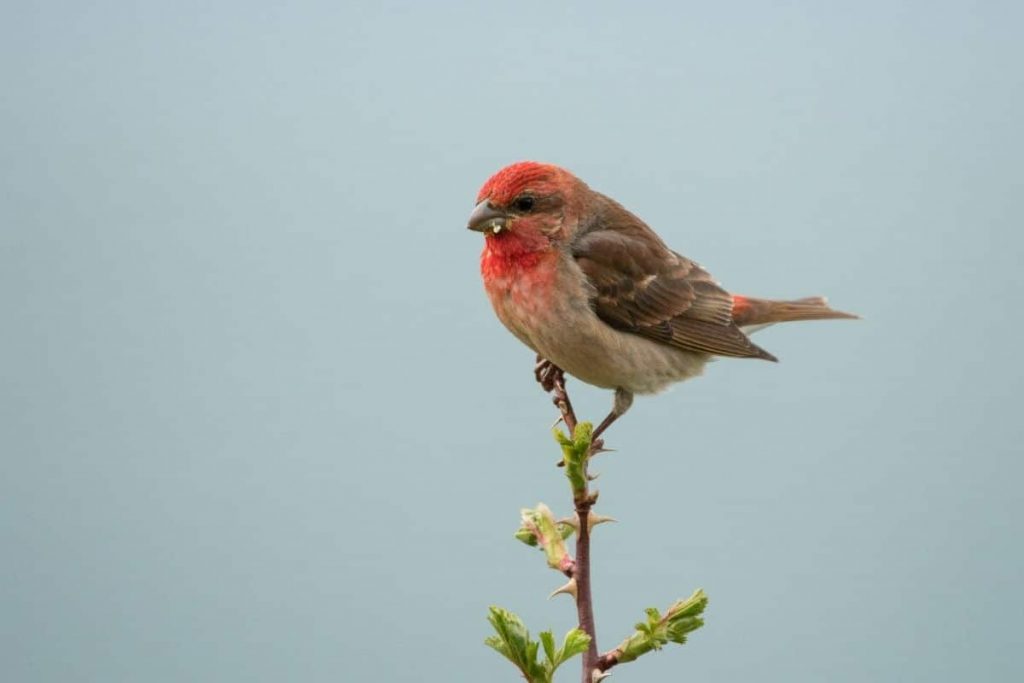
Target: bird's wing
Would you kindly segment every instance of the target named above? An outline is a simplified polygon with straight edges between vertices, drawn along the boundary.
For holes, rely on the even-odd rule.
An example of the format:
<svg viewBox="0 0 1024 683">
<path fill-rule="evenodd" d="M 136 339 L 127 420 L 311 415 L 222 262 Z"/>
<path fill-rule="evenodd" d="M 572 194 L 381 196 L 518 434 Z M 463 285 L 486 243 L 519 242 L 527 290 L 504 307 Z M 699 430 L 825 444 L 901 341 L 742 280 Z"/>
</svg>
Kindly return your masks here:
<svg viewBox="0 0 1024 683">
<path fill-rule="evenodd" d="M 602 225 L 590 226 L 572 243 L 572 254 L 595 291 L 592 303 L 598 316 L 612 327 L 689 351 L 736 357 L 752 357 L 776 360 L 773 356 L 751 342 L 732 320 L 733 297 L 718 285 L 709 274 L 694 262 L 670 250 L 643 222 L 616 206 L 628 217 Z"/>
</svg>

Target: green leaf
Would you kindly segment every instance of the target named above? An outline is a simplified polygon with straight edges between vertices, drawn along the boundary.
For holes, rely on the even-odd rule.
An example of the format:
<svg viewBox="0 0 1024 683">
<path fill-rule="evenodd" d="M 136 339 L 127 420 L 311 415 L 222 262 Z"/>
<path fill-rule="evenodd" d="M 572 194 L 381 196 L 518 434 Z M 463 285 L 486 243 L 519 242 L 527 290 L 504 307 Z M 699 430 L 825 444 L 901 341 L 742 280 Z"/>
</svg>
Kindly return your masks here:
<svg viewBox="0 0 1024 683">
<path fill-rule="evenodd" d="M 701 618 L 687 618 L 669 625 L 667 629 L 667 634 L 670 641 L 680 644 L 685 643 L 687 634 L 703 626 L 704 622 Z"/>
<path fill-rule="evenodd" d="M 538 546 L 538 539 L 533 529 L 528 526 L 523 522 L 513 535 L 516 539 L 532 547 Z M 554 526 L 562 540 L 566 540 L 575 533 L 576 529 L 573 523 L 566 521 L 557 521 Z"/>
<path fill-rule="evenodd" d="M 544 552 L 549 566 L 559 571 L 566 572 L 573 566 L 573 560 L 565 547 L 563 531 L 559 529 L 551 511 L 545 504 L 539 502 L 535 509 L 521 509 L 521 527 L 516 533 L 516 537 L 530 545 L 539 545 Z M 526 534 L 533 539 L 532 543 L 525 539 Z"/>
<path fill-rule="evenodd" d="M 516 663 L 514 657 L 503 641 L 497 636 L 489 636 L 484 641 L 484 643 L 504 656 L 514 663 Z"/>
<path fill-rule="evenodd" d="M 567 633 L 560 648 L 556 650 L 552 631 L 544 631 L 539 634 L 540 642 L 530 640 L 529 633 L 520 618 L 513 613 L 493 605 L 489 611 L 488 619 L 498 635 L 487 637 L 484 642 L 514 664 L 529 683 L 551 683 L 555 671 L 562 663 L 587 650 L 591 638 L 579 629 L 573 629 Z M 541 663 L 537 662 L 538 649 L 542 644 L 547 661 Z"/>
<path fill-rule="evenodd" d="M 522 526 L 515 532 L 514 537 L 524 543 L 532 547 L 537 547 L 537 539 L 535 534 L 528 528 Z"/>
<path fill-rule="evenodd" d="M 707 596 L 703 590 L 698 589 L 688 598 L 684 600 L 680 600 L 673 604 L 667 611 L 671 618 L 676 619 L 686 617 L 696 616 L 702 613 L 706 607 L 708 602 Z"/>
<path fill-rule="evenodd" d="M 580 422 L 576 426 L 572 441 L 559 429 L 554 429 L 554 435 L 563 452 L 563 461 L 565 465 L 566 475 L 570 482 L 575 497 L 580 496 L 586 491 L 587 481 L 585 464 L 590 452 L 593 428 L 590 422 Z"/>
<path fill-rule="evenodd" d="M 646 609 L 647 621 L 636 624 L 636 631 L 615 648 L 616 660 L 621 663 L 632 661 L 650 651 L 659 649 L 668 642 L 685 643 L 689 633 L 703 626 L 704 622 L 700 617 L 707 605 L 708 599 L 703 590 L 697 590 L 688 598 L 676 601 L 661 615 L 657 609 L 651 608 Z"/>
<path fill-rule="evenodd" d="M 530 640 L 528 631 L 519 617 L 513 613 L 493 605 L 489 611 L 488 619 L 498 636 L 487 637 L 484 642 L 511 661 L 523 674 L 529 683 L 548 683 L 547 671 L 536 662 L 538 643 Z"/>
<path fill-rule="evenodd" d="M 574 525 L 560 520 L 557 524 L 557 528 L 563 540 L 568 539 L 576 530 Z"/>
<path fill-rule="evenodd" d="M 551 631 L 544 631 L 539 634 L 540 640 L 543 646 L 547 658 L 550 663 L 557 666 L 555 662 L 555 651 L 554 638 Z"/>
<path fill-rule="evenodd" d="M 580 629 L 574 628 L 565 635 L 561 648 L 557 651 L 556 667 L 575 656 L 584 653 L 588 649 L 591 639 L 589 635 Z"/>
</svg>

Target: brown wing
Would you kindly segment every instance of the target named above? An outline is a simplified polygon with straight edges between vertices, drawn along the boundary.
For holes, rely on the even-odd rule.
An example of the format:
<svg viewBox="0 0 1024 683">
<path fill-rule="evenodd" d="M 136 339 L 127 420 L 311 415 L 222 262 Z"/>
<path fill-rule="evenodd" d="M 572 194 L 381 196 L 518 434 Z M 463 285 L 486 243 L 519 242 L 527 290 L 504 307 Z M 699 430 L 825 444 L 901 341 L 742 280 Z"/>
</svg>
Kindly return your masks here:
<svg viewBox="0 0 1024 683">
<path fill-rule="evenodd" d="M 612 202 L 611 211 L 626 214 L 624 219 L 597 222 L 584 228 L 572 246 L 572 254 L 596 291 L 592 304 L 598 316 L 610 326 L 689 351 L 736 357 L 752 357 L 775 360 L 773 356 L 751 342 L 732 320 L 732 296 L 720 287 L 705 270 L 692 261 L 670 250 L 645 224 Z"/>
</svg>

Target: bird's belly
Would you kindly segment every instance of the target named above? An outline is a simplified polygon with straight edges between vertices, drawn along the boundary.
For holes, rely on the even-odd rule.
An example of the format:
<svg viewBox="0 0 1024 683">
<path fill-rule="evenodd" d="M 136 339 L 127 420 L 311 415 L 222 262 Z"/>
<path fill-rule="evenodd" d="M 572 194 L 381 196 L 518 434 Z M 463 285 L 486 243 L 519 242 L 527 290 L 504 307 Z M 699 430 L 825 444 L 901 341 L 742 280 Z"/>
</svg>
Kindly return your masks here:
<svg viewBox="0 0 1024 683">
<path fill-rule="evenodd" d="M 539 353 L 573 376 L 589 384 L 610 389 L 622 388 L 632 393 L 645 394 L 658 392 L 672 384 L 700 374 L 709 357 L 670 347 L 633 334 L 618 331 L 608 326 L 589 310 L 589 315 L 579 316 L 571 325 L 555 330 L 539 330 L 537 344 Z"/>
<path fill-rule="evenodd" d="M 489 294 L 496 313 L 505 326 L 529 347 L 573 376 L 589 384 L 609 389 L 622 388 L 633 393 L 645 394 L 659 391 L 671 384 L 700 374 L 710 356 L 684 351 L 632 334 L 615 330 L 599 319 L 590 306 L 588 294 L 581 288 L 574 290 L 555 277 L 550 280 L 516 281 L 503 288 L 489 288 Z"/>
</svg>

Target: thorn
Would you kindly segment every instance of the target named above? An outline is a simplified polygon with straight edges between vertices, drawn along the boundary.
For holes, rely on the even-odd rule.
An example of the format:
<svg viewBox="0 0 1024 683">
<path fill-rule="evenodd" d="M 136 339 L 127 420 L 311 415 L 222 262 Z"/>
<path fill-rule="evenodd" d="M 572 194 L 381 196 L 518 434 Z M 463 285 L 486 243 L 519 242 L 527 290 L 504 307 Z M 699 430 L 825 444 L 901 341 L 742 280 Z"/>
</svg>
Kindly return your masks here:
<svg viewBox="0 0 1024 683">
<path fill-rule="evenodd" d="M 549 600 L 556 596 L 556 595 L 566 593 L 572 595 L 574 599 L 577 598 L 577 584 L 575 578 L 571 578 L 567 583 L 557 589 L 549 595 Z"/>
<path fill-rule="evenodd" d="M 609 516 L 599 515 L 592 513 L 588 515 L 588 531 L 592 530 L 594 526 L 604 523 L 611 522 L 617 522 L 618 520 Z"/>
<path fill-rule="evenodd" d="M 588 531 L 592 530 L 594 526 L 609 522 L 618 522 L 617 518 L 598 514 L 592 512 L 588 514 Z M 568 517 L 557 520 L 558 524 L 566 524 L 578 531 L 580 526 L 578 514 L 574 514 L 570 519 Z"/>
<path fill-rule="evenodd" d="M 570 518 L 568 517 L 557 520 L 557 523 L 569 525 L 575 529 L 579 530 L 579 522 L 578 515 L 574 515 L 574 516 Z"/>
<path fill-rule="evenodd" d="M 592 683 L 598 683 L 606 678 L 610 677 L 612 674 L 609 672 L 600 670 L 596 668 L 592 670 L 591 679 Z"/>
<path fill-rule="evenodd" d="M 549 430 L 552 430 L 557 426 L 564 421 L 564 418 L 561 414 L 552 424 Z"/>
<path fill-rule="evenodd" d="M 594 481 L 598 479 L 600 475 L 600 473 L 592 474 L 587 473 L 587 480 L 590 481 Z"/>
</svg>

